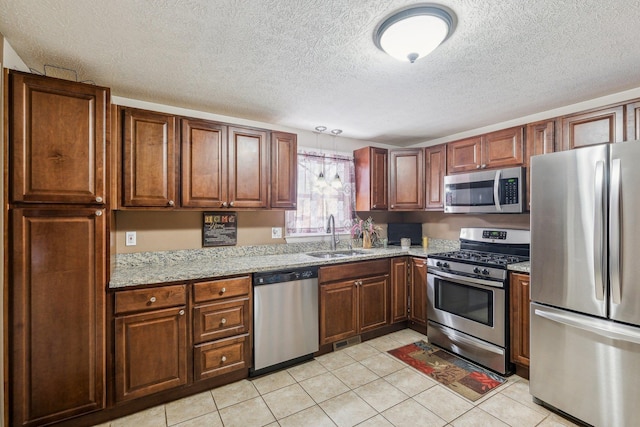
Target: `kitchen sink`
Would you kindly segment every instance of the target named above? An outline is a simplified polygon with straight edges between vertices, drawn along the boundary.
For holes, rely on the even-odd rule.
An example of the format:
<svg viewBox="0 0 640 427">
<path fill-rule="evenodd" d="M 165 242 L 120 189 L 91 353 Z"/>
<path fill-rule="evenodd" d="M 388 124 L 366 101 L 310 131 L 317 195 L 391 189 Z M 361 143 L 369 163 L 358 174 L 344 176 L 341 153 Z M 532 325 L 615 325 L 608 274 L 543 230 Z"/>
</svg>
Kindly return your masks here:
<svg viewBox="0 0 640 427">
<path fill-rule="evenodd" d="M 330 259 L 337 258 L 341 258 L 359 255 L 367 253 L 359 250 L 342 250 L 340 251 L 328 251 L 308 253 L 305 255 L 311 256 L 317 258 Z"/>
</svg>

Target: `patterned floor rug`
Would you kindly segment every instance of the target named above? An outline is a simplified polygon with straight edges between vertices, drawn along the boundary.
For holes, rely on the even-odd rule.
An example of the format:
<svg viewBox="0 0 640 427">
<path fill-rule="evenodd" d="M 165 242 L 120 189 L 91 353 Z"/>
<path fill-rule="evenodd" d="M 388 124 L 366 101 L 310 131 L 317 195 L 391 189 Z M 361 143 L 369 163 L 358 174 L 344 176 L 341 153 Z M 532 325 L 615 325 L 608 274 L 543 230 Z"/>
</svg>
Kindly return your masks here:
<svg viewBox="0 0 640 427">
<path fill-rule="evenodd" d="M 477 366 L 457 356 L 429 344 L 424 341 L 419 341 L 387 352 L 429 376 L 464 397 L 472 401 L 476 401 L 488 392 L 506 382 L 506 379 L 492 372 Z"/>
</svg>

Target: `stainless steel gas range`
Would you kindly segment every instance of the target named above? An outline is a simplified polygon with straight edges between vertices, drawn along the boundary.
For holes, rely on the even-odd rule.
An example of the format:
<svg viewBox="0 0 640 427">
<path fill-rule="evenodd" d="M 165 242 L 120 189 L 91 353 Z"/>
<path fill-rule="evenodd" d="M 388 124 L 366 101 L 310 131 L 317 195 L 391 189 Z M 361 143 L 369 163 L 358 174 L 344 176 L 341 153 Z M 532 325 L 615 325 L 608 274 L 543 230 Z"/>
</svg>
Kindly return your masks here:
<svg viewBox="0 0 640 427">
<path fill-rule="evenodd" d="M 428 339 L 432 343 L 502 374 L 510 373 L 509 352 L 508 265 L 529 260 L 530 236 L 529 230 L 474 228 L 462 228 L 460 235 L 460 251 L 430 255 L 428 259 L 427 292 Z"/>
</svg>

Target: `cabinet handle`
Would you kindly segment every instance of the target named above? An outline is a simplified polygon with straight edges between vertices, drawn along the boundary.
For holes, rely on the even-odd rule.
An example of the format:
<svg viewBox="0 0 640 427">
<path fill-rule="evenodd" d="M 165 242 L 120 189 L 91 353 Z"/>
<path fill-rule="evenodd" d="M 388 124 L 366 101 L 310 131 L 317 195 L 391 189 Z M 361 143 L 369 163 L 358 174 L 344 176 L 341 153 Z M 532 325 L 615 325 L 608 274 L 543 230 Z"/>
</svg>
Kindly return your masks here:
<svg viewBox="0 0 640 427">
<path fill-rule="evenodd" d="M 97 203 L 101 203 L 103 202 L 103 198 L 99 196 L 98 195 L 95 199 L 95 200 Z"/>
<path fill-rule="evenodd" d="M 222 356 L 221 358 L 221 362 L 223 363 L 226 362 L 227 359 L 226 356 Z"/>
<path fill-rule="evenodd" d="M 374 209 L 378 207 L 377 206 L 375 203 L 373 206 Z"/>
<path fill-rule="evenodd" d="M 482 164 L 482 169 L 484 169 L 488 166 L 486 164 Z"/>
<path fill-rule="evenodd" d="M 234 206 L 234 202 L 232 200 L 229 204 L 230 207 L 233 207 Z"/>
<path fill-rule="evenodd" d="M 150 303 L 155 303 L 157 299 L 155 298 L 157 297 L 153 296 L 149 299 Z"/>
<path fill-rule="evenodd" d="M 98 217 L 102 216 L 103 212 L 101 210 L 97 210 L 95 213 L 96 216 Z"/>
<path fill-rule="evenodd" d="M 175 204 L 176 203 L 172 200 L 169 200 L 168 203 L 169 206 L 174 206 Z"/>
<path fill-rule="evenodd" d="M 227 202 L 223 202 L 222 205 L 222 207 L 227 207 Z"/>
<path fill-rule="evenodd" d="M 185 310 L 183 309 L 182 308 L 179 312 L 179 316 L 180 314 L 181 316 L 185 314 Z"/>
<path fill-rule="evenodd" d="M 222 318 L 220 322 L 222 325 L 226 324 L 227 320 L 226 318 Z"/>
<path fill-rule="evenodd" d="M 221 287 L 220 294 L 224 294 L 226 292 L 226 288 L 223 287 L 222 289 Z"/>
</svg>

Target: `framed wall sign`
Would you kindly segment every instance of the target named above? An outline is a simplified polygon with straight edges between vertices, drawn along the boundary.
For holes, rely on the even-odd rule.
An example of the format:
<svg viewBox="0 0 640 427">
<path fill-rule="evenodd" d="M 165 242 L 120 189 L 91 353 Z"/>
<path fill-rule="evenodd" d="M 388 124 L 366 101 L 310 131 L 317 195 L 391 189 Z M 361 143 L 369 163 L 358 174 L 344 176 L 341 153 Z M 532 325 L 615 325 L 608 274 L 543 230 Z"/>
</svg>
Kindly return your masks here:
<svg viewBox="0 0 640 427">
<path fill-rule="evenodd" d="M 203 247 L 226 246 L 237 245 L 237 212 L 203 212 L 203 232 L 202 243 Z"/>
</svg>

